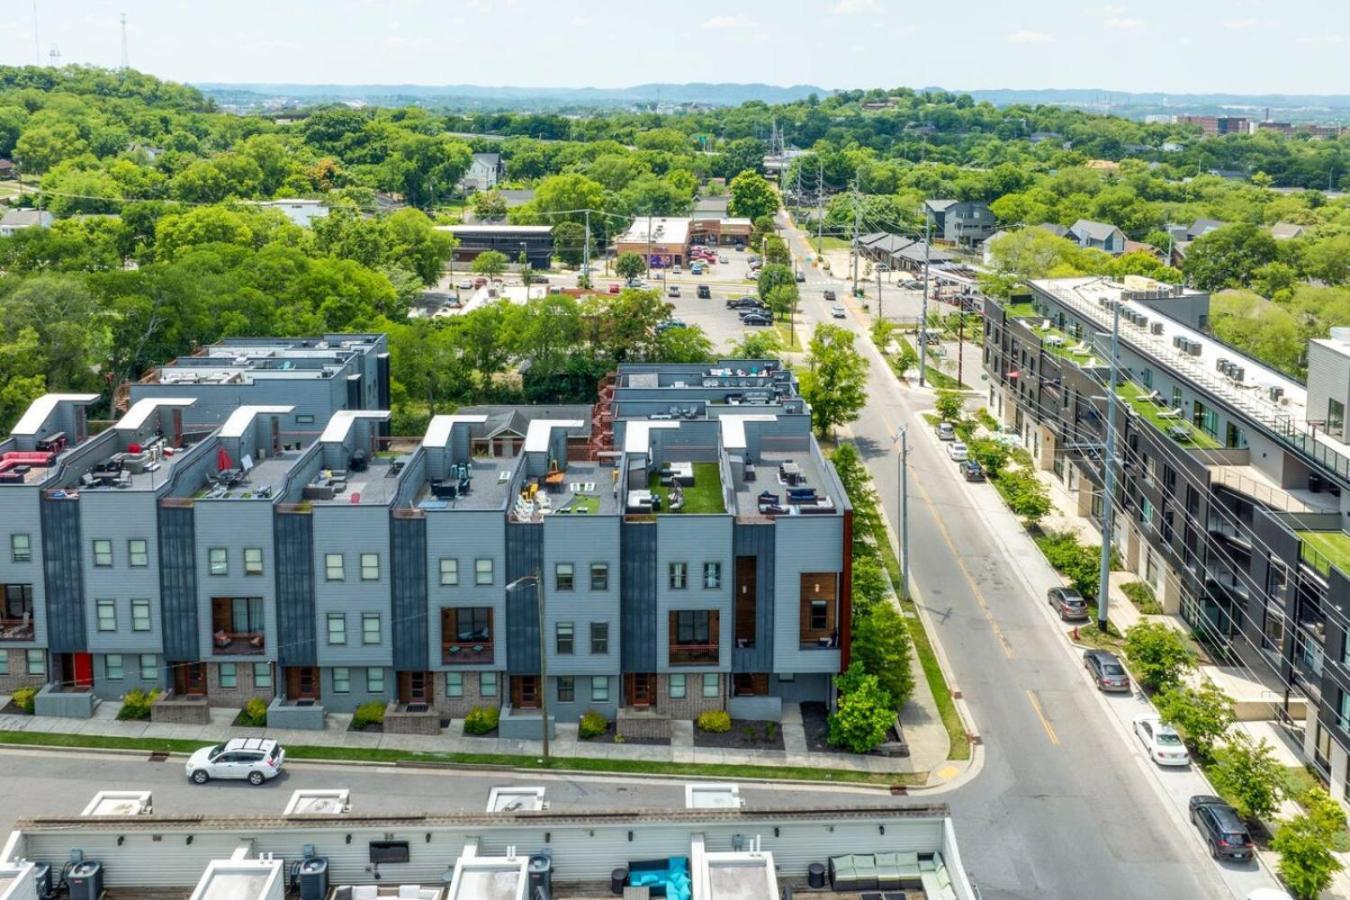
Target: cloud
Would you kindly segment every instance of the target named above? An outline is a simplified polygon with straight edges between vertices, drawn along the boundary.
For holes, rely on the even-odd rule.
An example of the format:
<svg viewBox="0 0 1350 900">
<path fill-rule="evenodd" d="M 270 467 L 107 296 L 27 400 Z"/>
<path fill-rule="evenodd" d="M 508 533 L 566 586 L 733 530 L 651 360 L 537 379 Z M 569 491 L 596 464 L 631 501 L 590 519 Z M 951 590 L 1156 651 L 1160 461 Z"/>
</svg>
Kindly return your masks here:
<svg viewBox="0 0 1350 900">
<path fill-rule="evenodd" d="M 879 0 L 839 0 L 833 6 L 831 10 L 835 15 L 847 15 L 868 12 L 881 12 L 881 5 Z"/>
<path fill-rule="evenodd" d="M 1142 30 L 1146 27 L 1146 23 L 1142 20 L 1137 18 L 1114 16 L 1106 19 L 1103 23 L 1107 29 L 1130 31 L 1137 31 Z"/>
<path fill-rule="evenodd" d="M 1128 7 L 1118 4 L 1109 4 L 1100 8 L 1099 13 L 1107 17 L 1121 16 L 1127 11 Z"/>
<path fill-rule="evenodd" d="M 756 23 L 748 15 L 741 14 L 733 15 L 720 15 L 712 17 L 702 23 L 702 28 L 710 30 L 722 30 L 726 31 L 748 29 L 756 27 Z"/>
<path fill-rule="evenodd" d="M 1296 39 L 1297 43 L 1306 45 L 1319 44 L 1326 44 L 1335 45 L 1344 43 L 1346 39 L 1344 36 L 1337 34 L 1326 34 L 1328 35 L 1302 36 Z"/>
<path fill-rule="evenodd" d="M 1048 33 L 1025 29 L 1019 29 L 1009 34 L 1007 39 L 1011 43 L 1018 44 L 1041 43 L 1050 43 L 1054 40 L 1053 35 Z"/>
<path fill-rule="evenodd" d="M 1224 21 L 1222 25 L 1225 29 L 1232 30 L 1248 30 L 1256 27 L 1260 24 L 1260 20 L 1254 17 L 1249 17 Z"/>
</svg>

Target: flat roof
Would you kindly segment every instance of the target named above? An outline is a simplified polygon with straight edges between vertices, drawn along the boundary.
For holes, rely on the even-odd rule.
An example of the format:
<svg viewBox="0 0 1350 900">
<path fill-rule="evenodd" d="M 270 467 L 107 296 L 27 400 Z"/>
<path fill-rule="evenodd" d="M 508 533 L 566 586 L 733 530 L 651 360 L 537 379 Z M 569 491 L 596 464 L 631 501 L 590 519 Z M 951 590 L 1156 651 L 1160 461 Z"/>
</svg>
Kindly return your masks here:
<svg viewBox="0 0 1350 900">
<path fill-rule="evenodd" d="M 584 427 L 586 422 L 576 419 L 535 419 L 530 422 L 524 441 L 524 451 L 529 452 L 547 452 L 549 448 L 550 437 L 554 429 L 576 429 Z"/>
<path fill-rule="evenodd" d="M 616 243 L 645 243 L 649 241 L 648 228 L 650 223 L 651 234 L 650 241 L 654 243 L 673 244 L 685 244 L 688 240 L 691 219 L 687 217 L 655 217 L 637 216 L 626 232 L 616 238 Z"/>
<path fill-rule="evenodd" d="M 435 226 L 436 230 L 444 231 L 454 234 L 475 234 L 498 233 L 530 234 L 534 235 L 551 234 L 552 230 L 551 226 L 545 225 L 516 225 L 502 224 L 494 225 L 488 224 L 486 225 L 451 225 Z"/>
<path fill-rule="evenodd" d="M 279 415 L 288 414 L 294 410 L 294 406 L 286 405 L 241 406 L 232 413 L 221 428 L 220 437 L 233 438 L 242 437 L 249 424 L 259 415 Z"/>
<path fill-rule="evenodd" d="M 455 423 L 480 424 L 487 422 L 487 415 L 438 415 L 433 417 L 429 424 L 422 441 L 422 446 L 430 448 L 445 448 L 448 444 Z"/>
<path fill-rule="evenodd" d="M 49 393 L 42 396 L 33 401 L 20 419 L 11 430 L 11 435 L 26 436 L 35 434 L 61 403 L 69 403 L 88 405 L 98 401 L 100 394 Z"/>
<path fill-rule="evenodd" d="M 357 419 L 368 419 L 376 421 L 388 421 L 391 415 L 390 411 L 356 410 L 339 410 L 332 415 L 320 437 L 320 443 L 339 443 L 345 440 L 351 429 Z"/>
</svg>

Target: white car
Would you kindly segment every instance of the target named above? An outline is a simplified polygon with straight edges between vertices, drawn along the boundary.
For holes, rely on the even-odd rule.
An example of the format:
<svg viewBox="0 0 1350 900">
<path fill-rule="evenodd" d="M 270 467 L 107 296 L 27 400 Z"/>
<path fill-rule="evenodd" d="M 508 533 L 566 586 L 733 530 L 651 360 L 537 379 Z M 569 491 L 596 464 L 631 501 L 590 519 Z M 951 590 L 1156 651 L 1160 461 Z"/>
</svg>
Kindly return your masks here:
<svg viewBox="0 0 1350 900">
<path fill-rule="evenodd" d="M 728 261 L 728 257 L 724 254 L 720 254 L 717 258 L 717 262 L 725 265 Z"/>
<path fill-rule="evenodd" d="M 844 307 L 840 304 L 833 304 L 830 310 L 832 318 L 841 319 L 846 318 L 846 312 Z"/>
<path fill-rule="evenodd" d="M 205 784 L 212 779 L 229 780 L 245 780 L 254 785 L 260 785 L 280 774 L 285 758 L 284 750 L 275 740 L 258 738 L 236 738 L 220 744 L 199 749 L 191 755 L 185 766 L 185 774 L 195 784 Z"/>
<path fill-rule="evenodd" d="M 1162 766 L 1187 766 L 1190 761 L 1189 754 L 1177 732 L 1171 726 L 1164 724 L 1156 715 L 1145 715 L 1135 718 L 1133 725 L 1134 732 L 1153 761 Z"/>
<path fill-rule="evenodd" d="M 462 279 L 457 283 L 457 287 L 462 290 L 473 289 L 473 280 L 465 278 L 467 279 Z"/>
<path fill-rule="evenodd" d="M 939 440 L 945 442 L 954 441 L 956 437 L 954 426 L 951 422 L 939 422 L 937 429 L 937 436 Z"/>
<path fill-rule="evenodd" d="M 953 461 L 962 462 L 968 460 L 968 450 L 967 445 L 963 442 L 957 441 L 948 445 L 947 449 L 949 456 Z"/>
</svg>

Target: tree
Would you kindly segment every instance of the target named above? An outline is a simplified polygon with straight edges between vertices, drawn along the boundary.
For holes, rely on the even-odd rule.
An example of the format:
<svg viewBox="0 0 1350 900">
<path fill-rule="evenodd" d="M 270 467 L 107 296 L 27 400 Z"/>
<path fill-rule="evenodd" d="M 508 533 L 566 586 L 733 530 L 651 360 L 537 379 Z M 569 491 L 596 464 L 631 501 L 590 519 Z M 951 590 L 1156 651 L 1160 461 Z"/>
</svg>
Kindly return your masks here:
<svg viewBox="0 0 1350 900">
<path fill-rule="evenodd" d="M 562 221 L 585 222 L 585 209 L 601 209 L 606 206 L 604 185 L 581 174 L 570 173 L 544 178 L 536 188 L 534 198 L 528 203 L 511 211 L 510 218 L 513 223 L 539 222 L 545 224 L 554 225 Z M 592 220 L 592 228 L 599 229 L 602 225 L 602 216 L 594 216 Z"/>
<path fill-rule="evenodd" d="M 760 299 L 767 303 L 770 295 L 776 287 L 790 287 L 796 292 L 796 285 L 794 273 L 785 265 L 769 263 L 763 266 L 758 277 L 757 288 Z"/>
<path fill-rule="evenodd" d="M 910 665 L 911 643 L 905 619 L 894 605 L 883 600 L 871 604 L 865 614 L 856 617 L 853 629 L 852 646 L 853 658 L 859 662 L 867 673 L 875 676 L 880 687 L 890 695 L 896 708 L 902 707 L 912 694 L 914 687 L 914 680 Z"/>
<path fill-rule="evenodd" d="M 898 353 L 892 358 L 892 366 L 898 377 L 905 378 L 907 372 L 919 363 L 919 357 L 917 351 L 906 341 L 898 341 Z"/>
<path fill-rule="evenodd" d="M 503 253 L 493 250 L 487 250 L 478 254 L 471 263 L 472 272 L 494 279 L 500 276 L 507 269 L 508 259 Z"/>
<path fill-rule="evenodd" d="M 782 345 L 776 334 L 770 331 L 760 331 L 745 334 L 740 342 L 733 344 L 730 351 L 731 356 L 740 359 L 781 359 Z"/>
<path fill-rule="evenodd" d="M 373 221 L 381 232 L 382 251 L 379 264 L 386 267 L 399 266 L 411 268 L 427 287 L 433 285 L 439 280 L 445 264 L 452 254 L 456 242 L 450 234 L 436 230 L 431 220 L 420 209 L 402 209 Z"/>
<path fill-rule="evenodd" d="M 803 378 L 802 395 L 811 406 L 813 425 L 821 436 L 828 435 L 835 427 L 855 419 L 866 403 L 867 363 L 854 347 L 855 334 L 837 326 L 824 324 L 817 327 L 810 343 L 809 369 Z"/>
<path fill-rule="evenodd" d="M 895 724 L 895 710 L 893 698 L 881 687 L 876 676 L 865 672 L 860 662 L 854 661 L 846 672 L 834 677 L 835 684 L 841 694 L 837 709 L 829 718 L 829 744 L 857 753 L 869 752 L 885 740 L 888 730 Z"/>
<path fill-rule="evenodd" d="M 1176 727 L 1198 755 L 1209 759 L 1215 744 L 1228 730 L 1236 720 L 1233 700 L 1207 679 L 1199 689 L 1183 685 L 1174 686 L 1155 697 L 1155 704 L 1163 721 Z"/>
<path fill-rule="evenodd" d="M 757 172 L 762 164 L 767 151 L 766 145 L 755 137 L 744 137 L 729 142 L 715 163 L 715 170 L 724 178 L 733 179 L 745 170 Z"/>
<path fill-rule="evenodd" d="M 781 284 L 772 288 L 764 299 L 771 312 L 779 319 L 790 318 L 799 300 L 799 293 L 795 284 Z"/>
<path fill-rule="evenodd" d="M 775 234 L 766 236 L 762 244 L 765 264 L 773 264 L 790 265 L 792 261 L 787 244 L 782 238 Z"/>
<path fill-rule="evenodd" d="M 1187 643 L 1183 633 L 1161 622 L 1142 622 L 1126 630 L 1124 648 L 1127 659 L 1134 667 L 1142 684 L 1153 691 L 1165 690 L 1180 683 L 1184 674 L 1194 668 L 1196 656 Z"/>
<path fill-rule="evenodd" d="M 936 391 L 935 402 L 935 408 L 940 419 L 944 421 L 955 422 L 962 418 L 964 400 L 961 394 L 955 390 L 944 389 Z"/>
<path fill-rule="evenodd" d="M 1275 813 L 1282 796 L 1283 768 L 1274 755 L 1274 747 L 1264 738 L 1255 743 L 1245 731 L 1237 730 L 1229 737 L 1225 745 L 1215 753 L 1216 761 L 1209 773 L 1210 779 L 1221 795 L 1232 803 L 1240 816 L 1248 820 L 1267 819 Z"/>
<path fill-rule="evenodd" d="M 1082 249 L 1072 241 L 1058 236 L 1046 229 L 1035 227 L 1028 227 L 999 236 L 986 244 L 992 265 L 997 273 L 1021 280 L 1044 277 L 1053 273 L 1057 275 L 1080 275 L 1087 270 L 1078 268 L 1082 262 Z"/>
<path fill-rule="evenodd" d="M 569 221 L 559 223 L 553 227 L 552 232 L 554 254 L 561 259 L 564 264 L 575 267 L 583 263 L 584 253 L 584 247 L 586 235 L 584 226 L 578 223 Z"/>
<path fill-rule="evenodd" d="M 622 277 L 626 279 L 633 279 L 639 277 L 646 269 L 646 262 L 640 254 L 628 250 L 618 256 L 614 264 L 615 271 Z"/>
<path fill-rule="evenodd" d="M 499 191 L 495 190 L 476 192 L 472 199 L 472 206 L 475 220 L 482 222 L 502 221 L 506 218 L 508 211 L 506 202 Z"/>
<path fill-rule="evenodd" d="M 395 142 L 381 167 L 381 187 L 403 194 L 409 204 L 415 207 L 425 208 L 449 197 L 471 163 L 471 154 L 468 145 L 444 135 L 431 135 L 403 132 Z"/>
<path fill-rule="evenodd" d="M 1331 834 L 1310 814 L 1302 814 L 1286 821 L 1280 826 L 1271 842 L 1271 848 L 1280 854 L 1277 870 L 1288 888 L 1300 900 L 1316 900 L 1331 884 L 1334 877 L 1343 867 L 1331 850 Z"/>
<path fill-rule="evenodd" d="M 779 209 L 779 198 L 771 184 L 755 171 L 743 171 L 732 179 L 730 186 L 730 194 L 729 211 L 732 216 L 755 219 L 761 216 L 771 216 Z"/>
<path fill-rule="evenodd" d="M 1278 251 L 1275 240 L 1265 228 L 1249 223 L 1237 223 L 1220 227 L 1201 236 L 1187 249 L 1183 270 L 1190 283 L 1199 290 L 1212 291 L 1227 287 L 1243 287 L 1250 283 L 1256 270 L 1265 265 L 1276 260 Z"/>
<path fill-rule="evenodd" d="M 656 337 L 656 361 L 674 363 L 699 363 L 712 361 L 713 344 L 701 327 L 694 326 L 663 329 Z"/>
</svg>

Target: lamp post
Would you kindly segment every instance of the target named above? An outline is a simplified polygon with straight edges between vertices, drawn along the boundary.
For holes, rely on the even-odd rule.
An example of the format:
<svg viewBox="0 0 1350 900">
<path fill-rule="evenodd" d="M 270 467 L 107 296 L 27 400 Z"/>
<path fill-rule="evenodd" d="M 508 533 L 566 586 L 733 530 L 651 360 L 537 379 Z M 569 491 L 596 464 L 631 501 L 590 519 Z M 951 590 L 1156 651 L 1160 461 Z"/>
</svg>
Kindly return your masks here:
<svg viewBox="0 0 1350 900">
<path fill-rule="evenodd" d="M 505 590 L 509 592 L 531 582 L 536 585 L 539 640 L 539 660 L 540 676 L 539 692 L 542 720 L 542 755 L 545 760 L 549 759 L 550 749 L 546 654 L 545 607 L 545 589 L 540 572 L 537 568 L 533 574 L 523 576 L 507 584 Z"/>
</svg>

